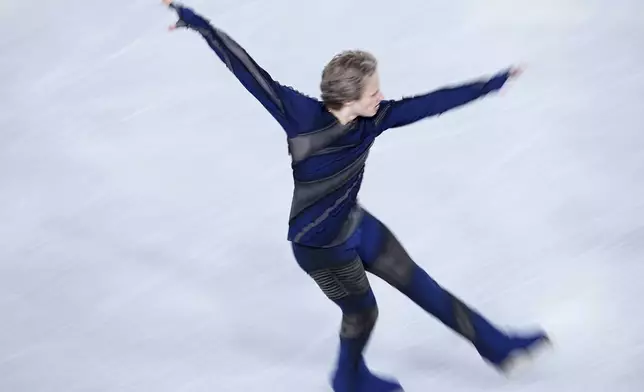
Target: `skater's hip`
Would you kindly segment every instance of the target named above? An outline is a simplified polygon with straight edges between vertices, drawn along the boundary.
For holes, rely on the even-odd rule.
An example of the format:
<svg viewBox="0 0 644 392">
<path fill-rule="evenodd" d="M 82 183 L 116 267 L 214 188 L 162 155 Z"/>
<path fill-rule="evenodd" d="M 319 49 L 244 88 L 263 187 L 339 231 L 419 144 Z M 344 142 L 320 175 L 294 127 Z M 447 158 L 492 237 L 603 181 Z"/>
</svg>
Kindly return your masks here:
<svg viewBox="0 0 644 392">
<path fill-rule="evenodd" d="M 300 246 L 314 248 L 330 248 L 341 247 L 353 236 L 360 225 L 364 215 L 364 211 L 357 201 L 354 205 L 350 206 L 341 214 L 337 214 L 326 212 L 320 213 L 319 216 L 312 217 L 309 222 L 299 223 L 292 223 L 289 229 L 288 240 L 295 245 Z"/>
</svg>

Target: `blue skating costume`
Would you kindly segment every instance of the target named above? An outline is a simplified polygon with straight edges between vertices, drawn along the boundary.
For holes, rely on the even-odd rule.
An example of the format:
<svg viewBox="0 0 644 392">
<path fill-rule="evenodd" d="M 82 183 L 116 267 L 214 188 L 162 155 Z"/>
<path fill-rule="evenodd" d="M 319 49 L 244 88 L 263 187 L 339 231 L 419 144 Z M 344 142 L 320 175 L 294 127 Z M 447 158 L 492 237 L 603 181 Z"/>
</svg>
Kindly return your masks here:
<svg viewBox="0 0 644 392">
<path fill-rule="evenodd" d="M 343 126 L 327 109 L 322 102 L 274 80 L 234 39 L 188 8 L 173 3 L 179 17 L 178 25 L 198 32 L 231 72 L 283 128 L 291 157 L 294 185 L 287 236 L 298 264 L 318 285 L 325 295 L 342 309 L 339 356 L 331 384 L 336 392 L 394 392 L 402 389 L 396 380 L 377 376 L 369 371 L 362 354 L 378 316 L 378 307 L 366 275 L 367 271 L 383 279 L 461 336 L 470 341 L 485 360 L 500 368 L 504 368 L 510 353 L 530 349 L 547 340 L 546 334 L 539 332 L 530 335 L 512 336 L 500 331 L 479 314 L 440 286 L 412 259 L 388 228 L 360 205 L 357 198 L 365 172 L 365 164 L 371 147 L 381 133 L 454 109 L 500 89 L 509 77 L 508 71 L 502 72 L 491 78 L 443 88 L 424 94 L 397 100 L 382 100 L 377 113 L 371 118 L 360 117 Z"/>
</svg>

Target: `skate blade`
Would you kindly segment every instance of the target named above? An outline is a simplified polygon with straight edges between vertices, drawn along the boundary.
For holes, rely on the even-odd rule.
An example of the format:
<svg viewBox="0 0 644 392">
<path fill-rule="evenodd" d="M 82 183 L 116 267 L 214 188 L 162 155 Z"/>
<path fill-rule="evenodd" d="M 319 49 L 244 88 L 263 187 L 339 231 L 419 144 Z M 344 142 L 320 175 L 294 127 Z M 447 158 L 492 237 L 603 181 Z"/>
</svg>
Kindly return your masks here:
<svg viewBox="0 0 644 392">
<path fill-rule="evenodd" d="M 521 373 L 529 367 L 537 357 L 539 357 L 552 350 L 553 348 L 552 343 L 548 338 L 532 347 L 530 350 L 521 350 L 518 352 L 512 353 L 506 361 L 499 367 L 499 371 L 508 378 L 514 377 Z"/>
</svg>

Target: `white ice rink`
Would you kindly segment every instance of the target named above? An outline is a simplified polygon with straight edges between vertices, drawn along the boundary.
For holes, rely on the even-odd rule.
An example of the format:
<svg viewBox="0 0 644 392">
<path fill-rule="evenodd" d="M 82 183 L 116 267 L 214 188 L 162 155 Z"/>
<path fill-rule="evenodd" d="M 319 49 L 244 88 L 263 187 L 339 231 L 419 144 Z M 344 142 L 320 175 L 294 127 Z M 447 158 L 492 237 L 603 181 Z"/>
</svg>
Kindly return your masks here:
<svg viewBox="0 0 644 392">
<path fill-rule="evenodd" d="M 9 0 L 0 2 L 0 392 L 324 392 L 335 356 L 340 313 L 295 263 L 285 236 L 293 184 L 284 133 L 195 32 L 166 32 L 176 16 L 155 0 L 106 1 L 86 0 Z M 316 97 L 321 69 L 335 52 L 354 47 L 371 50 L 379 59 L 383 91 L 392 99 L 490 75 L 512 64 L 526 64 L 525 74 L 504 90 L 453 112 L 383 134 L 369 159 L 361 201 L 393 229 L 414 257 L 434 278 L 502 327 L 543 325 L 551 333 L 557 348 L 513 379 L 505 379 L 488 367 L 467 343 L 380 280 L 371 280 L 380 305 L 380 318 L 366 356 L 375 371 L 396 376 L 410 392 L 574 392 L 644 392 L 644 26 L 643 0 L 400 0 L 255 0 L 195 0 L 186 2 L 236 39 L 275 79 Z"/>
</svg>

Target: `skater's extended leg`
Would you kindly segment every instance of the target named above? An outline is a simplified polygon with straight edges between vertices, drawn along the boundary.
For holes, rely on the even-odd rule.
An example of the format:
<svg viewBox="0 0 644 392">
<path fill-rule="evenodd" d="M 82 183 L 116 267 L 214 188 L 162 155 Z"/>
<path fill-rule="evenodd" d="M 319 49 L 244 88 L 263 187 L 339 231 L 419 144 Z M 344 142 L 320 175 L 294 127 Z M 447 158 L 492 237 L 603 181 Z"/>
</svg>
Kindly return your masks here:
<svg viewBox="0 0 644 392">
<path fill-rule="evenodd" d="M 340 343 L 337 367 L 333 379 L 333 387 L 335 392 L 390 392 L 402 390 L 396 380 L 385 380 L 374 375 L 368 370 L 363 357 L 363 352 L 369 340 L 378 316 L 378 306 L 364 269 L 364 265 L 356 251 L 347 245 L 331 249 L 310 248 L 301 246 L 294 246 L 294 253 L 301 268 L 311 276 L 326 296 L 343 310 L 339 335 Z"/>
<path fill-rule="evenodd" d="M 400 243 L 386 226 L 366 210 L 361 227 L 361 245 L 358 251 L 365 264 L 366 270 L 378 276 L 396 288 L 451 329 L 471 342 L 483 358 L 500 367 L 504 366 L 504 362 L 515 349 L 528 349 L 532 345 L 546 338 L 545 334 L 538 333 L 530 336 L 512 337 L 501 331 L 479 313 L 448 291 L 443 288 L 424 270 L 414 262 Z"/>
</svg>

